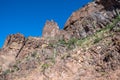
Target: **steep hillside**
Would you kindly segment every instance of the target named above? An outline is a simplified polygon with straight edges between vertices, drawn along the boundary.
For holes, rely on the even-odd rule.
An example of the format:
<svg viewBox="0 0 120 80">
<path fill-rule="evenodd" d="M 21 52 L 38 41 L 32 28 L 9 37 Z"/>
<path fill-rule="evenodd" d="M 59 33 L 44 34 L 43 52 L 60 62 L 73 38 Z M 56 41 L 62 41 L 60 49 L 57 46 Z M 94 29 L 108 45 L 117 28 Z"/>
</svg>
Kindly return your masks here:
<svg viewBox="0 0 120 80">
<path fill-rule="evenodd" d="M 118 0 L 94 0 L 94 1 L 88 4 L 82 8 L 72 13 L 70 17 L 67 21 L 63 30 L 59 30 L 59 27 L 56 22 L 52 21 L 47 21 L 44 27 L 42 37 L 29 37 L 27 38 L 23 35 L 19 33 L 15 34 L 12 34 L 8 36 L 2 49 L 0 49 L 0 80 L 119 80 L 120 78 L 120 1 Z"/>
</svg>

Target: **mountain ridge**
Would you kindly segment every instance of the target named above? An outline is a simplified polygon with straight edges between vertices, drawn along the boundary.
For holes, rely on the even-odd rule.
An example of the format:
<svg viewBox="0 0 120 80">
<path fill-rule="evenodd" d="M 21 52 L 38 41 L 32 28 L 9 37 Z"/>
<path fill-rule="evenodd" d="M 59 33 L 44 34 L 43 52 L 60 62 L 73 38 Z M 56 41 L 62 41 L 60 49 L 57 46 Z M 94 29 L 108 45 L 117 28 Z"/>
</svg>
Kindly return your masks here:
<svg viewBox="0 0 120 80">
<path fill-rule="evenodd" d="M 13 34 L 8 36 L 3 47 L 0 51 L 0 80 L 116 80 L 120 79 L 120 35 L 120 1 L 118 0 L 94 0 L 94 1 L 88 4 L 82 8 L 72 13 L 72 14 L 66 23 L 63 30 L 60 30 L 58 25 L 57 24 L 57 23 L 52 20 L 50 21 L 46 21 L 46 23 L 44 27 L 42 37 L 31 37 L 25 38 L 24 35 L 20 34 L 21 33 Z"/>
</svg>

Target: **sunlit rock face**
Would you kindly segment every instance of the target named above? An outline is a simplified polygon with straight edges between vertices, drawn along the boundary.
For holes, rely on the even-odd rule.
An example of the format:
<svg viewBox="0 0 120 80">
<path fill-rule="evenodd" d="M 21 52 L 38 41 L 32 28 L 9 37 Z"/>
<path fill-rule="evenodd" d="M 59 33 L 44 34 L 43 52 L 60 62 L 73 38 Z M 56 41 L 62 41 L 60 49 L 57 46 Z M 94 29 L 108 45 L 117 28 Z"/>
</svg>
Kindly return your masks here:
<svg viewBox="0 0 120 80">
<path fill-rule="evenodd" d="M 24 35 L 23 35 L 19 33 L 15 34 L 12 34 L 7 37 L 3 47 L 0 51 L 0 66 L 2 69 L 4 71 L 8 69 L 10 65 L 13 65 L 16 61 L 16 59 L 21 59 L 25 57 L 25 56 L 30 54 L 39 49 L 41 49 L 43 44 L 46 44 L 45 40 L 43 38 L 35 37 L 31 37 L 25 38 Z"/>
<path fill-rule="evenodd" d="M 51 21 L 46 21 L 45 25 L 43 30 L 42 37 L 47 38 L 53 38 L 57 37 L 57 36 L 59 33 L 59 27 L 56 22 L 55 23 L 52 19 Z"/>
<path fill-rule="evenodd" d="M 25 36 L 19 33 L 9 35 L 5 41 L 3 48 L 0 49 L 0 80 L 119 80 L 120 78 L 120 18 L 118 18 L 118 14 L 120 14 L 120 0 L 94 0 L 94 1 L 88 4 L 82 8 L 73 13 L 67 21 L 63 30 L 60 30 L 58 24 L 52 20 L 50 21 L 46 21 L 43 31 L 42 37 L 23 37 Z M 111 28 L 105 27 L 109 24 L 114 24 Z"/>
<path fill-rule="evenodd" d="M 112 18 L 113 20 L 120 12 L 120 1 L 118 0 L 95 0 L 95 1 L 90 3 L 84 7 L 72 13 L 72 14 L 68 20 L 67 21 L 65 25 L 64 30 L 68 31 L 72 31 L 70 32 L 73 33 L 76 38 L 83 38 L 94 33 L 99 30 L 105 27 L 106 27 L 106 25 L 112 22 Z"/>
<path fill-rule="evenodd" d="M 25 38 L 22 34 L 18 33 L 17 34 L 9 35 L 6 40 L 3 47 L 4 48 L 9 47 L 7 48 L 16 49 L 20 49 L 20 48 L 25 40 Z"/>
</svg>

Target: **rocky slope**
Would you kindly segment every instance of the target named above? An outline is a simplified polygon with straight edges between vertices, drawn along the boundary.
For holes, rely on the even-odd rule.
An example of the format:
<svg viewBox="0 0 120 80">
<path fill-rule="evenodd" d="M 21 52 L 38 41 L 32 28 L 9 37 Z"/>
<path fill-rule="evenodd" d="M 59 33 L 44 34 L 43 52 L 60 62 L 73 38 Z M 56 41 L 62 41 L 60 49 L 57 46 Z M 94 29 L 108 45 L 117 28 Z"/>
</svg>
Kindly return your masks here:
<svg viewBox="0 0 120 80">
<path fill-rule="evenodd" d="M 21 34 L 20 33 L 14 34 L 8 36 L 2 49 L 0 49 L 0 80 L 119 80 L 120 78 L 120 24 L 120 1 L 118 0 L 95 0 L 82 8 L 74 12 L 73 13 L 67 21 L 63 30 L 59 30 L 59 25 L 58 27 L 57 23 L 52 20 L 51 21 L 47 21 L 44 27 L 42 37 L 30 37 L 26 38 Z"/>
</svg>

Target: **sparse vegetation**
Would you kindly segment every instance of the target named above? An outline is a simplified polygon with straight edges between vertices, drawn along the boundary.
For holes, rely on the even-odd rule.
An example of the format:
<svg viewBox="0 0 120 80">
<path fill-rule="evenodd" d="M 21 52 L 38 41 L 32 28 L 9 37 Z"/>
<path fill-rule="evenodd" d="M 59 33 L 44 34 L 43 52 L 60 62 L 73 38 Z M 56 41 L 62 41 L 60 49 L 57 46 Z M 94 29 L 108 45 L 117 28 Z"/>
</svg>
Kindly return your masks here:
<svg viewBox="0 0 120 80">
<path fill-rule="evenodd" d="M 66 53 L 62 55 L 61 59 L 66 59 L 72 56 L 69 55 L 71 54 Z"/>
<path fill-rule="evenodd" d="M 101 39 L 102 41 L 102 38 L 96 37 L 95 41 L 94 39 L 94 44 L 98 43 Z"/>
<path fill-rule="evenodd" d="M 114 5 L 118 5 L 116 2 L 112 1 L 114 6 L 115 6 L 115 9 L 113 8 L 112 7 L 109 9 L 106 8 L 112 4 L 106 4 L 103 0 L 102 5 L 100 1 L 100 0 L 95 3 L 89 3 L 86 7 L 79 11 L 74 12 L 65 25 L 65 26 L 64 30 L 59 30 L 57 25 L 53 21 L 48 24 L 46 24 L 46 30 L 43 29 L 44 33 L 42 37 L 38 38 L 36 37 L 34 38 L 30 37 L 27 42 L 26 40 L 27 38 L 21 35 L 10 35 L 7 40 L 5 44 L 3 49 L 0 50 L 0 55 L 1 53 L 0 60 L 1 60 L 0 65 L 0 80 L 29 80 L 34 79 L 34 80 L 38 79 L 49 80 L 69 80 L 67 79 L 74 80 L 91 79 L 95 80 L 100 79 L 98 80 L 106 79 L 104 80 L 111 79 L 116 80 L 113 75 L 119 79 L 120 79 L 119 75 L 120 71 L 120 53 L 119 55 L 120 49 L 120 36 L 119 38 L 120 30 L 120 15 L 118 15 L 115 19 L 115 15 L 120 12 L 116 10 L 119 7 Z M 20 53 L 20 55 L 19 56 L 15 58 L 16 53 Z M 93 10 L 96 9 L 98 8 L 97 12 Z M 114 10 L 112 11 L 111 8 L 112 8 Z M 96 6 L 99 5 L 98 7 Z M 94 8 L 92 7 L 95 6 Z"/>
<path fill-rule="evenodd" d="M 32 53 L 31 56 L 32 57 L 36 57 L 37 56 L 37 52 L 36 51 Z"/>
<path fill-rule="evenodd" d="M 86 38 L 81 39 L 77 41 L 77 45 L 81 46 L 82 47 L 86 46 L 89 47 L 92 45 L 97 43 L 103 39 L 108 36 L 111 35 L 113 35 L 113 33 L 109 33 L 109 31 L 113 29 L 116 24 L 120 21 L 120 15 L 118 15 L 114 20 L 113 18 L 113 22 L 110 24 L 109 24 L 104 28 L 96 32 L 94 35 L 86 37 Z M 107 35 L 107 36 L 105 35 L 106 33 Z"/>
<path fill-rule="evenodd" d="M 57 52 L 55 48 L 54 49 L 53 55 L 51 60 L 53 64 L 54 62 L 55 64 L 55 60 L 57 56 Z"/>
<path fill-rule="evenodd" d="M 108 36 L 113 35 L 113 33 L 109 33 L 109 31 L 113 29 L 114 27 L 118 22 L 119 20 L 120 22 L 120 15 L 118 15 L 114 20 L 113 18 L 113 22 L 109 24 L 104 28 L 98 31 L 92 35 L 90 36 L 84 37 L 86 38 L 79 39 L 73 38 L 67 41 L 66 41 L 63 39 L 60 40 L 56 43 L 54 43 L 58 45 L 56 46 L 63 45 L 61 46 L 65 46 L 69 49 L 72 49 L 76 47 L 76 46 L 80 46 L 84 48 L 84 47 L 88 47 L 92 46 L 92 45 L 97 43 L 100 42 L 100 41 Z M 54 44 L 48 44 L 52 47 L 54 47 Z"/>
<path fill-rule="evenodd" d="M 11 73 L 12 73 L 20 70 L 18 66 L 17 65 L 16 63 L 15 65 L 11 66 L 13 67 L 6 71 L 9 72 L 6 74 Z"/>
<path fill-rule="evenodd" d="M 77 46 L 85 47 L 89 47 L 92 46 L 92 45 L 97 43 L 101 41 L 101 40 L 110 35 L 113 35 L 113 33 L 109 33 L 109 31 L 113 29 L 116 24 L 120 21 L 120 15 L 118 15 L 114 20 L 113 18 L 113 22 L 109 24 L 104 28 L 94 33 L 93 35 L 85 37 L 86 38 L 79 39 L 73 38 L 67 41 L 66 41 L 63 39 L 58 41 L 56 44 L 58 44 L 62 45 L 67 46 L 68 49 L 72 49 L 76 47 Z M 55 44 L 50 44 L 51 47 L 55 46 L 53 45 Z M 106 35 L 107 33 L 107 36 Z"/>
<path fill-rule="evenodd" d="M 48 63 L 44 63 L 42 66 L 42 71 L 43 71 L 48 68 L 49 68 L 50 65 Z"/>
<path fill-rule="evenodd" d="M 4 75 L 9 74 L 7 73 L 11 73 L 11 71 L 12 70 L 8 69 L 4 71 L 3 74 Z"/>
<path fill-rule="evenodd" d="M 63 39 L 58 41 L 60 42 L 57 42 L 61 45 L 63 45 L 67 47 L 68 49 L 72 49 L 75 48 L 76 44 L 76 42 L 79 40 L 76 38 L 71 38 L 70 40 L 66 41 Z"/>
</svg>

